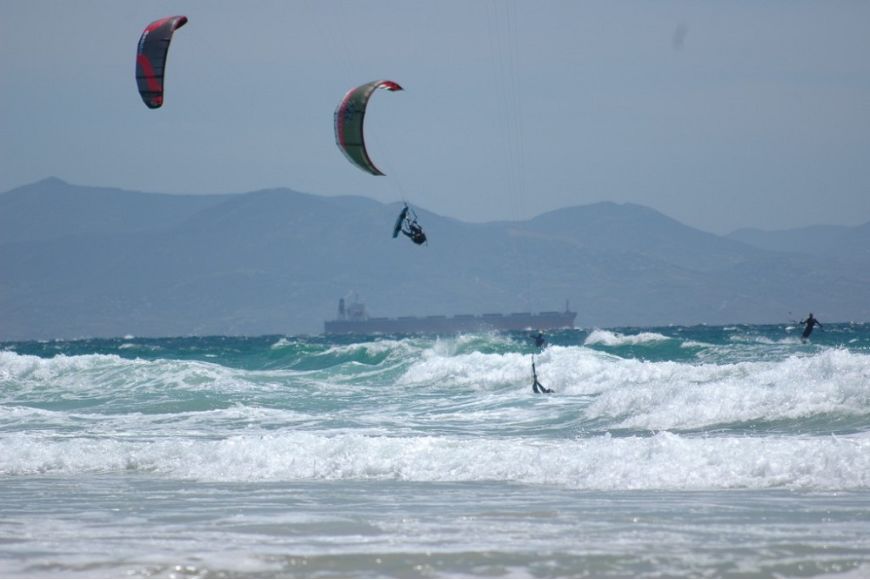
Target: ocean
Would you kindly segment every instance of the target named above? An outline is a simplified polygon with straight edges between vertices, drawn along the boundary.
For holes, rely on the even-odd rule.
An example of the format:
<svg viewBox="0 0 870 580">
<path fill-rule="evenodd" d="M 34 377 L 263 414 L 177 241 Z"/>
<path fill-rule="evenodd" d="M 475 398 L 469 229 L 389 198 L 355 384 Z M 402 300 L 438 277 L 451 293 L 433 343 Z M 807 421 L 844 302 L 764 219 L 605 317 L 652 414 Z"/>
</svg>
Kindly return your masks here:
<svg viewBox="0 0 870 580">
<path fill-rule="evenodd" d="M 539 352 L 527 333 L 471 334 L 449 337 L 389 336 L 290 336 L 91 339 L 0 343 L 0 577 L 870 577 L 870 324 L 826 324 L 804 344 L 793 325 L 754 325 L 568 330 L 548 334 L 548 346 Z M 537 396 L 531 389 L 532 356 L 541 382 L 555 393 Z"/>
</svg>

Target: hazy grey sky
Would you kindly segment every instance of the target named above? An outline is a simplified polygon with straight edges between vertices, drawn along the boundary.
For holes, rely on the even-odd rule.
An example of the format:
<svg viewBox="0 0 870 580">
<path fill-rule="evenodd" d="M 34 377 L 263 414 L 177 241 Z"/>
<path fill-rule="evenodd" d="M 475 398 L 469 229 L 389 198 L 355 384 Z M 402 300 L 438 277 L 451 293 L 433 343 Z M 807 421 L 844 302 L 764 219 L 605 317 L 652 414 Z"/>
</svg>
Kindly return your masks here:
<svg viewBox="0 0 870 580">
<path fill-rule="evenodd" d="M 390 202 L 401 198 L 441 214 L 469 221 L 526 218 L 555 208 L 604 201 L 646 204 L 690 225 L 722 234 L 744 225 L 773 229 L 820 223 L 855 225 L 870 219 L 870 2 L 708 2 L 452 1 L 238 1 L 0 0 L 0 192 L 53 175 L 74 183 L 173 193 L 243 192 L 272 186 L 326 195 L 355 194 Z M 333 110 L 348 88 L 379 78 L 398 81 L 407 91 L 375 93 L 365 122 L 370 153 L 387 177 L 373 177 L 350 165 L 334 145 Z M 135 43 L 150 20 L 183 13 L 190 22 L 176 33 L 169 55 L 165 107 L 148 111 L 137 93 L 134 77 Z"/>
</svg>

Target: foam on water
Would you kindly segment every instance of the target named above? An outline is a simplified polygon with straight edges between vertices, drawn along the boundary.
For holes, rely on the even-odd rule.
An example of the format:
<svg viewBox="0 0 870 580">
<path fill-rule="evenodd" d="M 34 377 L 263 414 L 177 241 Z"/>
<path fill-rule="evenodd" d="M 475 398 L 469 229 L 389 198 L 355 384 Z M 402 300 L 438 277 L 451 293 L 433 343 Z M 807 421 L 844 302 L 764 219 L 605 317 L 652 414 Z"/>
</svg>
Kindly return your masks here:
<svg viewBox="0 0 870 580">
<path fill-rule="evenodd" d="M 692 577 L 833 575 L 866 570 L 870 483 L 870 326 L 829 324 L 806 345 L 779 326 L 687 327 L 553 332 L 541 352 L 525 333 L 460 335 L 456 337 L 219 337 L 98 339 L 0 344 L 0 536 L 16 539 L 0 547 L 0 571 L 13 576 L 407 576 Z M 541 382 L 556 392 L 546 396 L 531 393 L 532 356 Z"/>
<path fill-rule="evenodd" d="M 870 409 L 870 370 L 867 357 L 840 350 L 828 350 L 816 355 L 804 357 L 793 356 L 783 361 L 742 363 L 719 365 L 692 365 L 680 363 L 649 363 L 633 360 L 619 361 L 595 372 L 601 395 L 588 408 L 589 414 L 614 418 L 618 427 L 655 429 L 694 429 L 714 427 L 734 423 L 809 418 L 821 415 L 836 417 L 867 417 Z M 580 385 L 580 392 L 588 392 L 587 387 Z"/>
<path fill-rule="evenodd" d="M 730 337 L 730 341 L 738 343 L 742 342 L 749 343 L 755 343 L 763 345 L 798 345 L 803 343 L 800 338 L 796 336 L 791 336 L 779 338 L 772 338 L 765 336 L 739 334 L 735 334 Z"/>
<path fill-rule="evenodd" d="M 276 350 L 292 347 L 294 344 L 292 341 L 285 337 L 281 337 L 281 338 L 270 346 L 271 349 Z"/>
<path fill-rule="evenodd" d="M 387 354 L 368 364 L 343 358 L 320 370 L 304 371 L 290 369 L 244 370 L 202 361 L 159 359 L 151 361 L 122 358 L 116 355 L 59 355 L 49 359 L 0 351 L 0 401 L 9 404 L 71 409 L 84 407 L 114 413 L 127 411 L 164 412 L 162 406 L 178 403 L 177 411 L 225 408 L 241 403 L 279 403 L 282 398 L 298 406 L 298 399 L 345 394 L 366 396 L 387 387 L 393 391 L 388 397 L 399 400 L 427 393 L 491 392 L 500 396 L 502 404 L 514 406 L 516 395 L 531 391 L 531 355 L 522 352 L 454 354 L 462 351 L 442 342 L 413 345 L 386 340 L 373 348 Z M 825 416 L 835 418 L 866 417 L 870 403 L 870 356 L 841 349 L 824 349 L 815 353 L 793 354 L 780 360 L 714 364 L 666 361 L 658 362 L 624 358 L 580 346 L 566 347 L 552 346 L 536 357 L 539 380 L 563 397 L 551 399 L 551 405 L 574 406 L 580 419 L 605 423 L 611 428 L 670 430 L 711 428 L 739 423 L 796 420 Z M 566 397 L 594 397 L 583 404 Z"/>
<path fill-rule="evenodd" d="M 580 410 L 587 419 L 609 419 L 613 428 L 653 429 L 694 429 L 749 422 L 809 418 L 822 415 L 837 417 L 867 417 L 870 406 L 870 357 L 840 349 L 827 349 L 817 354 L 805 356 L 792 355 L 784 360 L 719 364 L 696 364 L 625 359 L 581 347 L 551 347 L 537 357 L 538 375 L 542 383 L 563 395 L 596 395 L 595 401 Z M 519 353 L 492 355 L 477 353 L 447 357 L 430 353 L 411 365 L 399 381 L 403 386 L 449 385 L 480 390 L 506 389 L 530 391 L 530 357 Z"/>
<path fill-rule="evenodd" d="M 122 358 L 116 355 L 85 355 L 69 356 L 61 354 L 48 359 L 29 355 L 20 355 L 8 352 L 0 352 L 0 384 L 4 398 L 14 395 L 38 396 L 42 400 L 49 400 L 54 396 L 61 398 L 88 397 L 109 397 L 114 399 L 126 397 L 141 398 L 174 390 L 234 390 L 239 386 L 235 378 L 240 372 L 215 363 L 166 359 L 152 361 Z"/>
<path fill-rule="evenodd" d="M 492 480 L 587 489 L 702 489 L 783 487 L 820 490 L 866 488 L 870 483 L 867 426 L 870 422 L 870 367 L 868 356 L 843 349 L 824 349 L 814 354 L 794 354 L 782 360 L 717 364 L 629 360 L 582 346 L 552 346 L 537 356 L 540 379 L 559 396 L 535 397 L 530 394 L 529 353 L 458 353 L 462 350 L 439 342 L 375 346 L 389 355 L 369 370 L 360 370 L 357 379 L 400 367 L 387 400 L 372 406 L 378 382 L 346 391 L 336 388 L 335 376 L 289 370 L 250 371 L 197 361 L 124 359 L 115 355 L 56 356 L 50 359 L 0 352 L 2 396 L 0 443 L 7 451 L 0 460 L 1 475 L 143 472 L 175 478 L 221 481 L 335 479 L 387 479 L 436 482 Z M 219 401 L 206 409 L 178 407 L 186 396 L 204 391 Z M 27 402 L 38 396 L 41 402 L 88 401 L 58 409 L 34 407 Z M 853 426 L 838 438 L 826 434 L 842 428 L 843 421 Z M 171 411 L 152 409 L 157 398 Z M 607 431 L 628 430 L 625 436 L 610 436 Z"/>
<path fill-rule="evenodd" d="M 648 437 L 598 437 L 568 441 L 440 437 L 392 437 L 351 434 L 327 435 L 301 432 L 234 436 L 219 440 L 160 438 L 154 440 L 73 438 L 69 439 L 36 435 L 5 435 L 4 445 L 9 451 L 0 458 L 0 476 L 44 474 L 69 475 L 126 472 L 149 473 L 171 478 L 214 481 L 387 480 L 430 482 L 496 481 L 530 484 L 542 484 L 573 489 L 661 489 L 674 490 L 787 488 L 809 490 L 870 488 L 870 437 L 786 438 L 721 437 L 715 439 L 687 437 L 665 432 Z"/>
<path fill-rule="evenodd" d="M 598 344 L 608 346 L 615 346 L 636 345 L 661 342 L 672 339 L 662 334 L 655 332 L 641 332 L 637 334 L 622 334 L 617 332 L 599 329 L 594 329 L 585 340 L 585 345 L 594 345 Z"/>
</svg>

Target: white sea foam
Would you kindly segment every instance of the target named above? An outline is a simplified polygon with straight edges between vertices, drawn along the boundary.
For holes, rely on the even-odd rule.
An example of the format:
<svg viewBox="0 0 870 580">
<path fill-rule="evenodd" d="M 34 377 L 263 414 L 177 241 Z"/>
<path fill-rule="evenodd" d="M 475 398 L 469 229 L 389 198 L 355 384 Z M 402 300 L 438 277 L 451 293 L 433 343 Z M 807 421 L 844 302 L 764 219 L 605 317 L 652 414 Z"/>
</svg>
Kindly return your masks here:
<svg viewBox="0 0 870 580">
<path fill-rule="evenodd" d="M 407 371 L 398 381 L 399 385 L 410 386 L 416 385 L 423 386 L 429 385 L 442 386 L 451 385 L 487 389 L 525 381 L 525 377 L 530 375 L 530 357 L 519 353 L 489 354 L 475 352 L 453 356 L 448 349 L 435 348 L 425 351 L 420 360 L 411 364 Z"/>
<path fill-rule="evenodd" d="M 617 332 L 599 329 L 595 329 L 586 338 L 584 344 L 589 345 L 619 346 L 636 345 L 660 342 L 670 340 L 670 338 L 659 333 L 651 332 L 643 332 L 631 335 L 622 334 Z"/>
<path fill-rule="evenodd" d="M 866 416 L 870 407 L 870 356 L 841 349 L 827 349 L 777 360 L 721 364 L 625 359 L 588 348 L 552 346 L 535 357 L 539 381 L 557 392 L 548 405 L 574 408 L 580 423 L 591 421 L 615 429 L 692 430 L 725 425 L 832 417 L 838 420 Z M 517 352 L 449 354 L 454 351 L 430 344 L 417 346 L 417 351 L 373 367 L 319 372 L 289 370 L 247 371 L 199 361 L 125 359 L 114 355 L 57 356 L 49 359 L 0 351 L 0 400 L 11 404 L 35 398 L 45 401 L 87 400 L 112 402 L 111 412 L 178 400 L 200 394 L 222 406 L 261 396 L 310 397 L 311 388 L 327 393 L 353 393 L 369 384 L 375 388 L 386 380 L 409 396 L 434 388 L 500 393 L 502 405 L 513 405 L 511 398 L 531 390 L 531 356 Z M 467 413 L 493 412 L 491 400 L 466 401 L 458 412 Z M 375 407 L 369 420 L 376 420 Z M 408 409 L 392 409 L 401 414 Z"/>
<path fill-rule="evenodd" d="M 687 348 L 685 349 L 694 348 L 705 349 L 709 348 L 713 348 L 715 345 L 705 342 L 693 340 L 686 340 L 681 343 L 681 348 Z"/>
<path fill-rule="evenodd" d="M 798 345 L 803 344 L 800 338 L 795 336 L 788 336 L 780 338 L 770 338 L 765 336 L 736 334 L 730 336 L 729 341 L 736 343 L 752 343 L 764 345 Z"/>
<path fill-rule="evenodd" d="M 510 336 L 494 332 L 482 334 L 461 334 L 454 336 L 436 338 L 434 344 L 424 350 L 422 356 L 452 356 L 477 350 L 494 350 L 516 348 L 518 344 Z"/>
<path fill-rule="evenodd" d="M 281 349 L 286 348 L 295 344 L 283 336 L 269 347 L 273 350 L 277 350 Z"/>
<path fill-rule="evenodd" d="M 209 362 L 165 359 L 151 361 L 142 359 L 128 359 L 113 355 L 94 354 L 70 356 L 62 355 L 47 358 L 0 351 L 0 397 L 0 401 L 31 392 L 44 400 L 89 397 L 111 398 L 117 400 L 134 397 L 144 400 L 145 396 L 155 393 L 164 395 L 171 390 L 210 392 L 236 392 L 250 388 L 255 383 L 260 389 L 278 388 L 283 377 L 300 374 L 293 371 L 244 371 Z"/>
<path fill-rule="evenodd" d="M 362 353 L 368 356 L 375 356 L 387 353 L 395 353 L 405 354 L 419 350 L 418 342 L 414 339 L 395 340 L 391 339 L 384 339 L 367 342 L 332 346 L 322 354 L 331 355 L 352 356 L 358 353 Z"/>
<path fill-rule="evenodd" d="M 145 364 L 144 361 L 123 359 L 115 355 L 82 355 L 74 356 L 58 355 L 51 358 L 44 358 L 28 355 L 21 355 L 11 352 L 0 352 L 0 396 L 0 400 L 15 393 L 21 393 L 30 391 L 41 394 L 49 390 L 69 396 L 76 392 L 93 390 L 94 385 L 107 386 L 117 379 L 130 373 L 135 373 L 136 367 Z"/>
<path fill-rule="evenodd" d="M 9 433 L 44 432 L 49 429 L 68 437 L 74 435 L 89 438 L 115 438 L 123 440 L 147 439 L 173 437 L 219 437 L 232 432 L 244 432 L 251 429 L 268 430 L 315 423 L 317 418 L 308 413 L 291 409 L 272 409 L 264 407 L 237 404 L 227 408 L 183 412 L 159 413 L 128 412 L 124 413 L 90 413 L 85 410 L 69 411 L 48 410 L 16 405 L 0 405 L 0 431 Z"/>
<path fill-rule="evenodd" d="M 841 350 L 828 350 L 816 355 L 803 357 L 793 356 L 783 361 L 765 362 L 749 362 L 720 365 L 693 365 L 671 362 L 655 363 L 627 360 L 608 366 L 598 381 L 602 386 L 600 396 L 585 410 L 589 417 L 609 418 L 616 421 L 615 426 L 627 428 L 664 429 L 695 429 L 708 426 L 758 421 L 797 420 L 822 415 L 833 415 L 842 417 L 866 415 L 870 406 L 870 358 Z"/>
<path fill-rule="evenodd" d="M 670 430 L 759 421 L 793 420 L 824 415 L 845 417 L 866 415 L 870 406 L 870 357 L 840 349 L 831 349 L 810 355 L 792 355 L 783 360 L 714 364 L 665 361 L 655 362 L 621 358 L 582 347 L 554 347 L 536 357 L 538 377 L 544 385 L 555 390 L 559 396 L 595 395 L 592 403 L 577 410 L 588 420 L 603 420 L 615 428 Z M 517 391 L 529 391 L 531 356 L 516 353 L 494 354 L 472 353 L 454 356 L 442 356 L 433 351 L 411 365 L 398 382 L 404 387 L 423 387 L 429 385 L 452 385 L 481 390 L 508 388 Z M 576 402 L 565 401 L 557 404 L 576 405 Z"/>
<path fill-rule="evenodd" d="M 672 340 L 643 343 L 644 361 L 585 346 L 554 345 L 534 355 L 540 380 L 557 393 L 545 396 L 531 394 L 531 344 L 478 334 L 448 339 L 415 338 L 335 347 L 299 339 L 279 353 L 258 352 L 250 359 L 225 347 L 174 350 L 183 360 L 88 355 L 41 358 L 0 351 L 0 479 L 7 511 L 5 536 L 24 539 L 7 546 L 7 569 L 18 575 L 170 576 L 175 575 L 334 575 L 343 570 L 366 576 L 402 576 L 535 575 L 644 575 L 654 553 L 672 576 L 751 575 L 822 576 L 862 574 L 854 550 L 866 547 L 866 500 L 870 485 L 870 352 L 817 345 L 775 344 L 744 340 L 680 350 L 690 339 L 719 343 L 720 333 L 674 331 Z M 394 564 L 381 568 L 359 557 L 367 552 Z M 588 573 L 590 545 L 599 567 Z M 302 568 L 287 555 L 312 558 Z M 751 335 L 754 328 L 739 327 L 730 333 Z M 427 557 L 432 545 L 445 556 Z M 106 559 L 107 538 L 116 557 Z M 377 492 L 390 496 L 386 510 Z"/>
<path fill-rule="evenodd" d="M 375 437 L 352 434 L 327 435 L 299 432 L 274 434 L 235 436 L 220 440 L 160 439 L 150 442 L 138 441 L 52 438 L 35 435 L 13 435 L 0 438 L 5 453 L 0 456 L 0 475 L 110 473 L 127 471 L 153 473 L 162 477 L 214 481 L 262 481 L 383 479 L 432 482 L 499 481 L 550 485 L 576 489 L 667 489 L 671 490 L 788 488 L 810 490 L 870 489 L 870 437 L 692 438 L 664 432 L 648 437 L 619 438 L 607 436 L 578 440 L 560 440 L 429 437 Z"/>
</svg>

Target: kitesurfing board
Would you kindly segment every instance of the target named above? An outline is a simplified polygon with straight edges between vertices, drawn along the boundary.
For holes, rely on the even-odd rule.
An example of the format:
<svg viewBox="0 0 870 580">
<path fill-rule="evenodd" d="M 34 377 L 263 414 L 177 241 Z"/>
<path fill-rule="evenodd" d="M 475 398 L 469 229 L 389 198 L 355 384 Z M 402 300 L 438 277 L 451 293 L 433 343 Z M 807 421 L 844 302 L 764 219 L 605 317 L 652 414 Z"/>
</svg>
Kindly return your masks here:
<svg viewBox="0 0 870 580">
<path fill-rule="evenodd" d="M 392 235 L 393 239 L 397 237 L 401 229 L 403 223 L 407 215 L 409 207 L 405 206 L 397 218 L 394 227 Z"/>
</svg>

